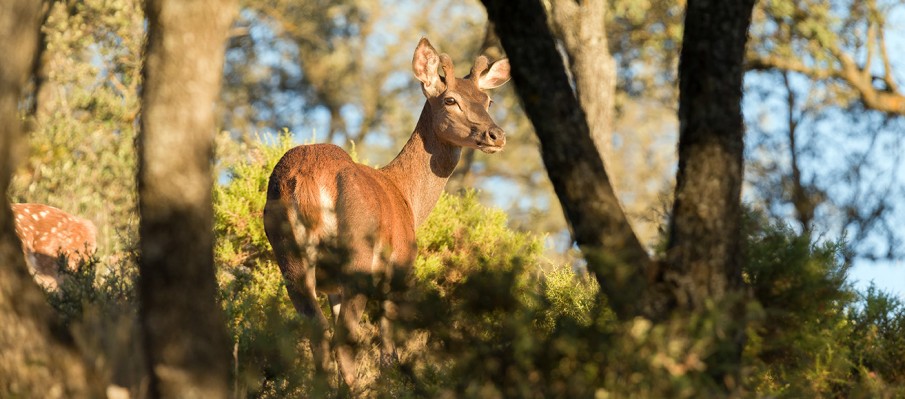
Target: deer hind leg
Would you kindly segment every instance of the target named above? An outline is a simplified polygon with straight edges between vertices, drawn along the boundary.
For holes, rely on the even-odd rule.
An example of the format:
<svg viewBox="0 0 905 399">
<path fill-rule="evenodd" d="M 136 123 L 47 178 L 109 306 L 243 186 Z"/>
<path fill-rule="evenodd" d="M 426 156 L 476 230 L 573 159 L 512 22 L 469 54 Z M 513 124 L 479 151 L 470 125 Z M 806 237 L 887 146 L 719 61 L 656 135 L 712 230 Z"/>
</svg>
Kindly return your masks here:
<svg viewBox="0 0 905 399">
<path fill-rule="evenodd" d="M 334 334 L 334 347 L 336 358 L 342 378 L 348 387 L 354 392 L 360 391 L 356 384 L 358 372 L 356 358 L 360 353 L 363 342 L 360 325 L 361 318 L 367 303 L 367 296 L 361 293 L 355 293 L 344 290 L 342 297 L 342 303 Z"/>
<path fill-rule="evenodd" d="M 395 321 L 397 316 L 397 307 L 396 302 L 390 299 L 383 300 L 383 312 L 380 320 L 381 350 L 381 357 L 380 361 L 383 366 L 389 366 L 398 363 L 398 358 L 395 341 L 395 332 L 392 326 L 393 321 Z"/>
<path fill-rule="evenodd" d="M 309 341 L 315 365 L 315 371 L 320 375 L 325 376 L 330 367 L 330 348 L 329 323 L 318 303 L 314 283 L 314 274 L 308 272 L 301 282 L 301 288 L 296 284 L 287 284 L 287 292 L 291 301 L 298 312 L 310 322 L 311 330 L 309 334 Z"/>
</svg>

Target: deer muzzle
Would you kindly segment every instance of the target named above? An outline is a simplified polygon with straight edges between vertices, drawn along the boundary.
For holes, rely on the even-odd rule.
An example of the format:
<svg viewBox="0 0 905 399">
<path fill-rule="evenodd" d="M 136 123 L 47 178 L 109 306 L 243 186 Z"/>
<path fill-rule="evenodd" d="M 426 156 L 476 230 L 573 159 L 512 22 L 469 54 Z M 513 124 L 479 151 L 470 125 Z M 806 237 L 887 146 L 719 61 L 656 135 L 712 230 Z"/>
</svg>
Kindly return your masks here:
<svg viewBox="0 0 905 399">
<path fill-rule="evenodd" d="M 505 132 L 499 126 L 493 126 L 480 134 L 479 139 L 477 143 L 480 150 L 486 153 L 495 153 L 501 151 L 506 142 Z"/>
</svg>

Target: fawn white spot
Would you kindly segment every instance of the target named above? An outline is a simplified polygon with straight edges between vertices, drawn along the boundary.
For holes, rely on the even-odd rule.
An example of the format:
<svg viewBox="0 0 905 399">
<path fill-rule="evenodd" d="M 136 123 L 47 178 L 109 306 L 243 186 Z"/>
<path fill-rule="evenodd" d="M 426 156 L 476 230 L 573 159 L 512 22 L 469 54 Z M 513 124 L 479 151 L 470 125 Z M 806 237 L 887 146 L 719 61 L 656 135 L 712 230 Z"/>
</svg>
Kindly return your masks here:
<svg viewBox="0 0 905 399">
<path fill-rule="evenodd" d="M 36 221 L 38 221 L 40 219 L 38 215 L 36 214 L 32 214 L 31 217 Z"/>
<path fill-rule="evenodd" d="M 46 211 L 40 211 L 39 214 L 40 217 L 44 217 L 49 213 Z"/>
</svg>

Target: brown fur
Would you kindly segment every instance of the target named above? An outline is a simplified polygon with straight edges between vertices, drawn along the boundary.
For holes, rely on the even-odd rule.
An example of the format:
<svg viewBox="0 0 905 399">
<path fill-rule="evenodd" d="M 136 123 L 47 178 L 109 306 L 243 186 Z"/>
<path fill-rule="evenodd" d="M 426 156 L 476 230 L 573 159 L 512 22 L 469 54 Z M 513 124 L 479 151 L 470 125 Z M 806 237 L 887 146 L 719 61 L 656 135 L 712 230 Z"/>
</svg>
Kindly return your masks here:
<svg viewBox="0 0 905 399">
<path fill-rule="evenodd" d="M 58 257 L 65 256 L 69 270 L 76 270 L 80 263 L 88 259 L 96 251 L 96 228 L 91 221 L 67 213 L 57 208 L 41 204 L 20 203 L 11 205 L 14 216 L 16 232 L 22 242 L 26 262 L 38 283 L 51 290 L 55 290 L 61 282 L 58 269 Z"/>
<path fill-rule="evenodd" d="M 416 255 L 415 230 L 428 216 L 459 160 L 461 147 L 466 146 L 489 152 L 499 151 L 505 143 L 505 134 L 488 115 L 489 97 L 482 89 L 488 81 L 481 79 L 459 79 L 452 75 L 452 63 L 446 55 L 438 55 L 426 39 L 422 39 L 415 52 L 413 68 L 427 99 L 412 136 L 394 160 L 380 170 L 357 164 L 337 146 L 326 144 L 304 145 L 289 150 L 277 164 L 270 178 L 264 215 L 265 229 L 281 269 L 288 282 L 287 290 L 297 310 L 310 318 L 323 331 L 311 339 L 318 371 L 323 372 L 328 366 L 327 320 L 317 304 L 316 291 L 327 293 L 337 319 L 333 343 L 341 374 L 348 385 L 355 388 L 356 368 L 354 361 L 360 337 L 358 324 L 368 299 L 383 298 L 385 312 L 381 325 L 385 356 L 394 357 L 395 347 L 389 331 L 390 321 L 395 317 L 397 284 L 409 274 Z M 508 80 L 508 62 L 503 61 L 497 68 L 506 72 L 493 77 L 494 88 Z M 442 65 L 447 74 L 445 80 L 438 75 L 437 68 Z"/>
</svg>

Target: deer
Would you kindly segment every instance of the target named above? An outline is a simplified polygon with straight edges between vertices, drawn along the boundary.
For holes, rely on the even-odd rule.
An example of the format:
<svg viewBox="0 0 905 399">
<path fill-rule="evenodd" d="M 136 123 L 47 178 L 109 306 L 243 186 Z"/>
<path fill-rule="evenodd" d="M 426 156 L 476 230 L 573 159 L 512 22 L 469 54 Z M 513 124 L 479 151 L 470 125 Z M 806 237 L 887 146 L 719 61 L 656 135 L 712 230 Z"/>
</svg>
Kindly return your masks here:
<svg viewBox="0 0 905 399">
<path fill-rule="evenodd" d="M 491 118 L 489 107 L 492 101 L 486 91 L 503 85 L 510 79 L 510 65 L 506 58 L 490 63 L 485 56 L 477 56 L 469 74 L 463 78 L 455 77 L 452 59 L 445 53 L 439 54 L 426 38 L 421 38 L 415 50 L 411 67 L 426 99 L 412 134 L 397 156 L 384 166 L 377 169 L 357 163 L 340 147 L 330 144 L 301 145 L 288 150 L 274 167 L 268 183 L 264 219 L 265 231 L 286 284 L 287 292 L 296 310 L 316 327 L 310 343 L 317 372 L 323 373 L 329 366 L 331 349 L 342 381 L 354 390 L 357 368 L 355 361 L 361 339 L 360 322 L 368 300 L 380 301 L 383 310 L 379 328 L 382 361 L 398 360 L 392 336 L 392 322 L 398 315 L 398 300 L 391 294 L 404 291 L 417 253 L 415 231 L 426 219 L 437 202 L 459 161 L 462 148 L 471 148 L 490 154 L 501 151 L 506 143 L 505 133 Z M 334 335 L 328 340 L 329 322 L 317 302 L 317 292 L 326 294 L 334 320 Z"/>
<path fill-rule="evenodd" d="M 15 231 L 21 242 L 27 266 L 38 284 L 48 291 L 56 291 L 62 281 L 58 268 L 63 263 L 69 270 L 74 271 L 94 254 L 97 246 L 96 241 L 97 229 L 91 221 L 68 213 L 60 209 L 48 205 L 32 203 L 11 204 L 14 217 Z"/>
</svg>

